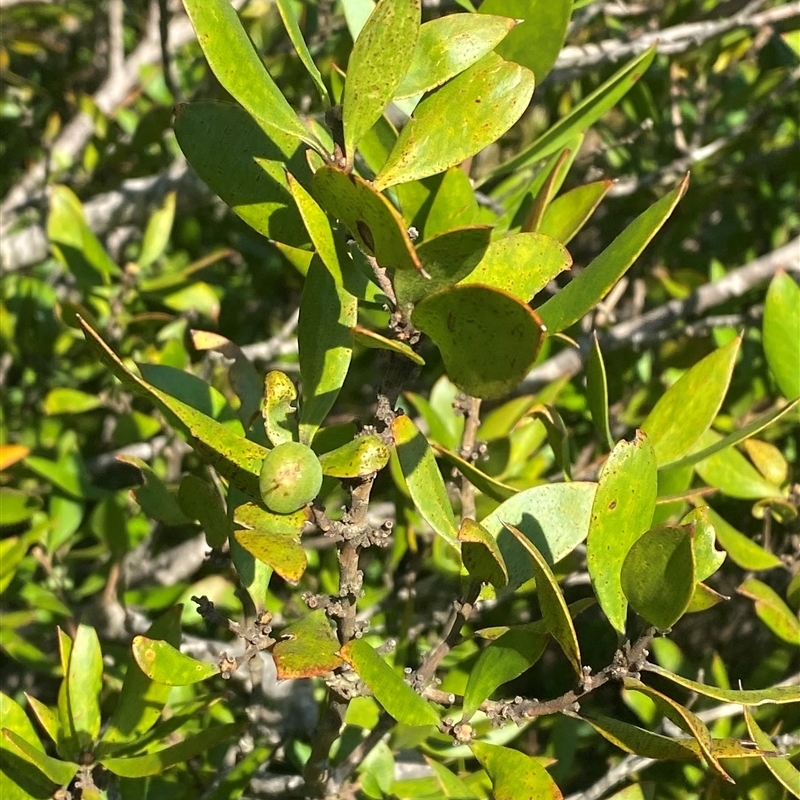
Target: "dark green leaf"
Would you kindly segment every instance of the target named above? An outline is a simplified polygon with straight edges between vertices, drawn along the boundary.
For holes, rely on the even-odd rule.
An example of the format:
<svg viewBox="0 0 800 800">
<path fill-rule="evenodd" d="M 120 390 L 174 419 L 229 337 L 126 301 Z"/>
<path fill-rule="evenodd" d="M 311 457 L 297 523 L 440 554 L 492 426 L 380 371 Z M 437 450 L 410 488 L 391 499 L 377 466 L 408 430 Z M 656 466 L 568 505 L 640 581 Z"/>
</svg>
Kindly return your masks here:
<svg viewBox="0 0 800 800">
<path fill-rule="evenodd" d="M 511 391 L 529 371 L 538 354 L 542 339 L 543 328 L 536 313 L 523 302 L 507 292 L 481 285 L 460 285 L 441 290 L 427 297 L 417 305 L 412 315 L 412 321 L 419 329 L 430 336 L 441 352 L 450 380 L 469 395 L 485 398 L 496 398 Z"/>
<path fill-rule="evenodd" d="M 300 441 L 309 444 L 335 402 L 348 371 L 352 354 L 352 342 L 349 330 L 357 321 L 357 300 L 344 289 L 336 284 L 331 275 L 320 260 L 315 258 L 311 263 L 301 298 L 298 333 L 299 360 L 302 385 L 302 401 L 300 410 L 299 429 Z"/>
<path fill-rule="evenodd" d="M 435 451 L 444 457 L 450 464 L 461 472 L 478 490 L 499 502 L 503 502 L 516 494 L 517 490 L 480 471 L 472 462 L 464 459 L 456 453 L 438 444 L 433 444 Z"/>
<path fill-rule="evenodd" d="M 610 429 L 608 399 L 608 385 L 605 366 L 599 344 L 596 331 L 592 335 L 592 341 L 586 365 L 586 383 L 587 399 L 594 427 L 608 449 L 612 449 L 614 444 Z"/>
<path fill-rule="evenodd" d="M 212 71 L 226 91 L 243 106 L 264 129 L 288 134 L 305 142 L 323 154 L 323 149 L 311 132 L 301 121 L 270 76 L 243 27 L 235 10 L 227 0 L 184 0 L 184 5 L 197 35 L 198 40 Z"/>
<path fill-rule="evenodd" d="M 687 526 L 659 525 L 646 532 L 634 542 L 623 562 L 621 573 L 621 585 L 631 607 L 648 622 L 662 630 L 668 630 L 685 612 L 691 599 L 696 581 L 696 573 L 691 528 Z"/>
<path fill-rule="evenodd" d="M 463 564 L 473 581 L 490 584 L 499 589 L 505 586 L 508 582 L 508 572 L 495 538 L 480 525 L 469 518 L 463 520 L 458 535 L 458 539 L 461 544 L 461 551 Z"/>
</svg>

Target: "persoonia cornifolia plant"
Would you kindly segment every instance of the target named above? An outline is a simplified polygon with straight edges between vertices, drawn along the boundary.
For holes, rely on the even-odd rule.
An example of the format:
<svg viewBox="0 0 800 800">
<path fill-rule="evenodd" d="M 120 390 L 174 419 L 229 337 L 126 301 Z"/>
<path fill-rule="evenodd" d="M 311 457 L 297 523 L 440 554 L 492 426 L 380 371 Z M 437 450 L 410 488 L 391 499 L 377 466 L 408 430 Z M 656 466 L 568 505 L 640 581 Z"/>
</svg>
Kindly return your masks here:
<svg viewBox="0 0 800 800">
<path fill-rule="evenodd" d="M 182 517 L 199 522 L 221 570 L 232 566 L 250 603 L 245 619 L 229 620 L 205 597 L 195 598 L 201 617 L 234 633 L 244 648 L 211 664 L 181 654 L 180 610 L 169 610 L 133 641 L 133 659 L 113 702 L 103 695 L 103 657 L 96 631 L 86 623 L 59 637 L 63 681 L 55 710 L 30 697 L 30 706 L 58 752 L 49 756 L 20 705 L 3 695 L 4 797 L 50 797 L 59 786 L 87 797 L 149 798 L 146 778 L 248 736 L 252 747 L 222 779 L 207 778 L 203 798 L 233 798 L 264 765 L 299 774 L 291 792 L 311 797 L 561 798 L 549 757 L 527 754 L 518 734 L 567 718 L 572 736 L 601 736 L 623 751 L 659 761 L 694 761 L 712 782 L 731 783 L 745 762 L 764 762 L 773 784 L 797 795 L 800 773 L 756 722 L 756 707 L 800 702 L 799 686 L 740 688 L 694 680 L 656 663 L 650 653 L 681 619 L 726 601 L 711 585 L 737 534 L 692 488 L 695 476 L 717 487 L 738 445 L 797 411 L 799 343 L 782 332 L 800 329 L 800 293 L 789 276 L 775 275 L 763 317 L 765 355 L 787 400 L 723 435 L 712 428 L 728 391 L 742 340 L 734 337 L 706 354 L 655 400 L 647 417 L 623 439 L 610 415 L 601 335 L 588 344 L 586 392 L 601 458 L 576 472 L 568 427 L 550 396 L 517 391 L 543 349 L 598 306 L 668 219 L 688 188 L 688 177 L 639 215 L 586 267 L 564 280 L 573 260 L 566 246 L 602 201 L 610 181 L 580 186 L 556 198 L 587 129 L 633 87 L 656 56 L 652 48 L 631 60 L 524 149 L 471 181 L 462 165 L 513 128 L 562 47 L 573 2 L 554 0 L 527 48 L 514 41 L 516 21 L 499 13 L 452 13 L 421 24 L 420 0 L 379 0 L 359 31 L 344 73 L 333 68 L 324 80 L 301 35 L 292 3 L 277 2 L 290 40 L 317 90 L 323 114 L 302 118 L 276 87 L 228 0 L 183 0 L 205 57 L 232 102 L 196 101 L 175 109 L 175 137 L 191 166 L 239 217 L 272 242 L 304 277 L 298 328 L 299 382 L 277 370 L 260 377 L 235 344 L 203 330 L 192 332 L 195 348 L 225 352 L 239 402 L 237 415 L 222 422 L 208 412 L 212 389 L 177 368 L 124 362 L 88 318 L 77 318 L 86 339 L 126 390 L 148 397 L 207 467 L 184 476 L 176 500 Z M 316 733 L 287 757 L 233 706 L 198 722 L 215 697 L 190 695 L 161 717 L 170 692 L 245 669 L 269 652 L 280 679 L 313 679 L 320 704 Z M 375 387 L 355 424 L 329 420 L 358 347 L 374 350 Z M 739 588 L 768 626 L 789 643 L 800 643 L 798 618 L 770 587 L 751 576 Z M 686 703 L 688 697 L 743 706 L 749 739 L 721 737 Z M 413 583 L 421 570 L 439 577 L 451 602 L 412 636 Z M 564 690 L 548 698 L 546 685 L 521 697 L 502 690 L 546 657 Z M 590 667 L 579 615 L 600 614 L 611 644 L 605 664 Z M 82 224 L 65 188 L 55 192 L 50 234 L 56 244 Z M 409 748 L 426 754 L 428 777 L 395 781 L 394 757 Z M 375 521 L 371 500 L 375 484 L 395 488 L 397 513 Z M 546 479 L 526 462 L 547 436 L 558 471 Z M 592 701 L 604 686 L 642 713 L 610 715 Z M 792 508 L 785 485 L 772 485 L 761 513 L 786 517 Z M 408 392 L 429 369 L 443 372 L 429 400 Z M 325 566 L 303 545 L 310 533 L 337 557 Z M 568 603 L 563 587 L 577 574 L 588 575 L 587 592 Z M 363 569 L 378 559 L 391 574 L 367 588 Z M 269 604 L 276 581 L 291 597 L 277 618 Z M 386 114 L 391 105 L 410 115 L 397 128 Z M 503 3 L 484 3 L 482 10 L 502 12 Z"/>
</svg>

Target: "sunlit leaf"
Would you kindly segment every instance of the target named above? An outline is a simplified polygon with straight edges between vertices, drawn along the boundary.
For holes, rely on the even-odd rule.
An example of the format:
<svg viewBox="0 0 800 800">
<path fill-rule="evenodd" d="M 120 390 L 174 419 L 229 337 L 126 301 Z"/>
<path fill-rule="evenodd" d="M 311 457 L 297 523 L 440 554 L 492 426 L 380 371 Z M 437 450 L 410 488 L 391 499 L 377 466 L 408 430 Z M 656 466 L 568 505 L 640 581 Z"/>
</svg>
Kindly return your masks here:
<svg viewBox="0 0 800 800">
<path fill-rule="evenodd" d="M 469 746 L 475 756 L 491 778 L 493 800 L 517 800 L 521 797 L 530 797 L 539 800 L 560 800 L 563 796 L 552 778 L 541 764 L 531 757 L 520 751 L 483 742 L 471 742 Z"/>
<path fill-rule="evenodd" d="M 593 588 L 601 607 L 615 629 L 625 632 L 628 602 L 622 587 L 621 576 L 624 561 L 634 543 L 651 525 L 656 502 L 657 480 L 655 456 L 648 437 L 638 430 L 633 442 L 620 441 L 613 449 L 601 472 L 592 510 L 592 517 L 587 540 L 587 565 Z"/>
<path fill-rule="evenodd" d="M 768 364 L 782 393 L 789 399 L 800 397 L 800 288 L 792 277 L 784 271 L 778 271 L 770 284 L 765 301 L 763 323 L 763 344 Z"/>
<path fill-rule="evenodd" d="M 316 609 L 282 631 L 280 641 L 276 643 L 272 651 L 279 680 L 314 677 L 330 672 L 343 664 L 342 660 L 337 654 L 339 643 L 329 618 L 323 609 Z"/>
<path fill-rule="evenodd" d="M 369 644 L 362 639 L 354 639 L 342 647 L 339 654 L 352 667 L 374 695 L 376 699 L 391 716 L 398 721 L 411 726 L 438 725 L 439 717 L 434 708 L 411 688 L 395 670 L 391 668 Z"/>
</svg>

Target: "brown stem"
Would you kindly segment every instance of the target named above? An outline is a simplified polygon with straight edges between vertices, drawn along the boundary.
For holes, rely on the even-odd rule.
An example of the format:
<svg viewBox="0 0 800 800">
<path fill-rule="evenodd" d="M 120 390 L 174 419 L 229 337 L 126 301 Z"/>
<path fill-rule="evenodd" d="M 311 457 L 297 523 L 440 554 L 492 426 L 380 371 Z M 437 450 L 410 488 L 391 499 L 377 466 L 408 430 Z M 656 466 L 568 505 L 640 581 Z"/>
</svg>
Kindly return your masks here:
<svg viewBox="0 0 800 800">
<path fill-rule="evenodd" d="M 428 653 L 414 678 L 414 684 L 421 689 L 427 686 L 431 681 L 439 664 L 450 651 L 459 642 L 461 629 L 474 610 L 474 605 L 480 591 L 480 584 L 471 584 L 463 602 L 454 602 L 450 615 L 445 625 L 440 640 L 434 648 Z"/>
<path fill-rule="evenodd" d="M 481 398 L 468 396 L 464 399 L 463 406 L 465 418 L 465 425 L 461 445 L 461 456 L 467 460 L 472 460 L 477 437 L 477 433 L 480 423 L 480 416 Z M 460 490 L 462 513 L 462 519 L 476 519 L 475 492 L 473 484 L 462 474 L 460 482 Z"/>
</svg>

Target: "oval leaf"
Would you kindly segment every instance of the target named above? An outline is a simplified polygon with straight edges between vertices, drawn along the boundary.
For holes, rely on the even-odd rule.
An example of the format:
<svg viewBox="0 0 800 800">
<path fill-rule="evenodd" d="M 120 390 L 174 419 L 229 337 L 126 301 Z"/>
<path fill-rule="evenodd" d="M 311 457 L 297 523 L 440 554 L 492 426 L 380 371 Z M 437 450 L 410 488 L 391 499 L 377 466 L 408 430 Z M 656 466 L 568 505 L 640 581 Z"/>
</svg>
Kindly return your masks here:
<svg viewBox="0 0 800 800">
<path fill-rule="evenodd" d="M 343 662 L 337 654 L 339 643 L 329 618 L 323 608 L 311 612 L 282 631 L 280 641 L 276 643 L 272 651 L 277 673 L 278 680 L 308 678 L 323 675 L 341 666 Z"/>
<path fill-rule="evenodd" d="M 538 230 L 542 233 L 550 236 L 565 245 L 580 231 L 599 205 L 602 200 L 611 188 L 614 182 L 610 180 L 602 180 L 575 188 L 554 199 L 547 207 Z"/>
<path fill-rule="evenodd" d="M 510 522 L 530 540 L 551 566 L 574 550 L 587 536 L 597 484 L 585 482 L 572 482 L 541 485 L 522 491 L 503 503 L 481 521 L 481 525 L 491 534 L 496 537 L 509 573 L 509 584 L 506 591 L 513 591 L 533 576 L 529 556 L 513 534 L 504 525 Z"/>
<path fill-rule="evenodd" d="M 363 477 L 378 472 L 387 465 L 390 457 L 390 451 L 386 444 L 376 435 L 368 434 L 357 438 L 350 442 L 334 450 L 327 452 L 320 456 L 323 474 L 338 478 L 354 478 Z"/>
<path fill-rule="evenodd" d="M 239 545 L 261 562 L 269 566 L 283 578 L 290 583 L 297 583 L 305 572 L 307 565 L 307 559 L 306 554 L 298 538 L 284 533 L 261 529 L 253 530 L 238 530 L 234 531 L 234 537 Z"/>
<path fill-rule="evenodd" d="M 312 192 L 318 203 L 333 217 L 341 221 L 362 249 L 375 256 L 379 265 L 393 270 L 406 269 L 420 269 L 421 264 L 409 237 L 404 221 L 392 204 L 369 184 L 357 175 L 346 173 L 330 165 L 325 165 L 315 172 L 312 182 Z"/>
<path fill-rule="evenodd" d="M 465 71 L 423 99 L 403 129 L 383 168 L 373 183 L 378 190 L 397 184 L 419 179 L 442 172 L 472 156 L 496 140 L 516 122 L 528 106 L 534 89 L 534 76 L 527 68 L 504 60 L 494 53 L 489 53 Z"/>
<path fill-rule="evenodd" d="M 633 544 L 623 562 L 621 573 L 621 586 L 632 608 L 648 622 L 661 630 L 669 629 L 684 614 L 690 602 L 696 581 L 696 574 L 691 527 L 668 525 L 659 525 L 646 532 Z"/>
<path fill-rule="evenodd" d="M 500 589 L 508 583 L 508 574 L 506 566 L 498 547 L 496 539 L 487 532 L 482 526 L 470 519 L 464 519 L 459 530 L 458 539 L 461 543 L 462 560 L 465 568 L 474 581 L 490 584 Z"/>
<path fill-rule="evenodd" d="M 759 618 L 775 635 L 792 645 L 800 647 L 800 621 L 797 615 L 783 600 L 773 588 L 754 578 L 748 578 L 737 588 L 737 593 L 754 600 L 756 613 Z"/>
<path fill-rule="evenodd" d="M 467 394 L 483 398 L 495 398 L 510 392 L 528 372 L 536 359 L 541 345 L 544 330 L 536 313 L 525 304 L 509 293 L 483 285 L 461 285 L 441 290 L 427 297 L 416 306 L 412 315 L 413 324 L 431 337 L 441 353 L 449 379 Z"/>
<path fill-rule="evenodd" d="M 379 703 L 397 721 L 410 726 L 439 725 L 439 716 L 432 706 L 412 689 L 395 670 L 390 667 L 370 645 L 362 639 L 354 639 L 340 649 L 340 655 L 356 672 L 372 692 Z"/>
<path fill-rule="evenodd" d="M 452 14 L 428 21 L 421 26 L 410 65 L 400 85 L 395 92 L 395 97 L 402 98 L 420 95 L 437 87 L 459 74 L 495 48 L 514 27 L 516 21 L 506 16 L 480 16 L 473 14 Z"/>
<path fill-rule="evenodd" d="M 463 285 L 476 283 L 501 289 L 527 303 L 555 277 L 572 266 L 572 258 L 563 245 L 546 235 L 536 232 L 507 236 L 492 242 L 478 265 L 459 283 Z"/>
<path fill-rule="evenodd" d="M 345 152 L 349 169 L 353 165 L 356 145 L 381 116 L 411 64 L 420 28 L 421 0 L 379 0 L 356 39 L 349 59 L 342 106 Z"/>
<path fill-rule="evenodd" d="M 178 494 L 178 501 L 182 511 L 191 519 L 198 521 L 204 532 L 209 547 L 219 549 L 227 542 L 230 526 L 229 520 L 218 493 L 210 484 L 195 475 L 187 474 L 182 480 Z"/>
<path fill-rule="evenodd" d="M 206 662 L 201 662 L 182 653 L 167 641 L 155 639 L 140 635 L 133 638 L 132 648 L 134 659 L 144 674 L 153 681 L 170 686 L 187 686 L 207 679 L 220 673 L 219 665 Z"/>
<path fill-rule="evenodd" d="M 552 778 L 538 761 L 520 751 L 484 742 L 471 742 L 469 746 L 476 758 L 485 769 L 492 781 L 492 795 L 495 800 L 518 800 L 522 797 L 537 798 L 537 800 L 560 800 L 563 796 Z"/>
<path fill-rule="evenodd" d="M 587 565 L 593 588 L 601 607 L 614 628 L 621 633 L 625 633 L 628 603 L 621 582 L 622 565 L 634 543 L 651 525 L 655 509 L 657 493 L 657 474 L 655 456 L 648 437 L 638 430 L 633 442 L 620 441 L 613 449 L 601 472 L 592 510 L 592 517 L 587 540 Z"/>
<path fill-rule="evenodd" d="M 243 108 L 227 103 L 203 101 L 177 106 L 174 126 L 176 138 L 186 158 L 201 178 L 242 220 L 264 236 L 297 247 L 308 244 L 308 235 L 289 193 L 286 178 L 287 167 L 311 180 L 298 139 L 276 130 L 266 133 Z"/>
</svg>

